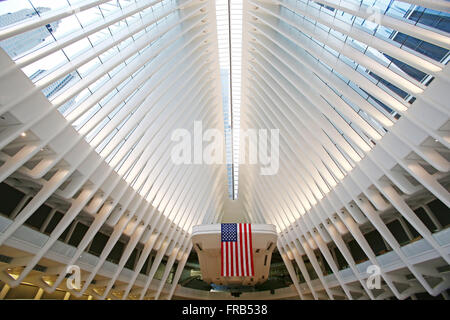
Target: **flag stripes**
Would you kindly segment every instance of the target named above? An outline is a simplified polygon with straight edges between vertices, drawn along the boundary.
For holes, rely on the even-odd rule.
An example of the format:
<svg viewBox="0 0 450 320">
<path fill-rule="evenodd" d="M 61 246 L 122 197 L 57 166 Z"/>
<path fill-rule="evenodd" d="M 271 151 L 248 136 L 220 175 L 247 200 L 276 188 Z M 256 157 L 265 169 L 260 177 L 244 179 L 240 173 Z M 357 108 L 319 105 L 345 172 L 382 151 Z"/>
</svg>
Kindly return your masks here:
<svg viewBox="0 0 450 320">
<path fill-rule="evenodd" d="M 252 246 L 252 239 L 251 224 L 243 223 L 227 223 L 221 225 L 221 276 L 229 277 L 236 276 L 254 276 L 254 270 Z"/>
</svg>

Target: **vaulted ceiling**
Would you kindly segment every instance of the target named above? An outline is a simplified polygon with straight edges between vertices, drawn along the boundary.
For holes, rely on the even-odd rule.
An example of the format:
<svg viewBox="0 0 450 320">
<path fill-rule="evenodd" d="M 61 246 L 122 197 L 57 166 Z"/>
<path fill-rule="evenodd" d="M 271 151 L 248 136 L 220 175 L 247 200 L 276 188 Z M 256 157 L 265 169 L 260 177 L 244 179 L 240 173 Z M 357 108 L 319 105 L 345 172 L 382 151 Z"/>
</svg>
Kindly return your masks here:
<svg viewBox="0 0 450 320">
<path fill-rule="evenodd" d="M 50 292 L 63 288 L 75 296 L 130 299 L 189 297 L 215 298 L 214 292 L 206 296 L 177 285 L 193 246 L 190 241 L 192 225 L 239 221 L 275 224 L 278 234 L 278 249 L 293 284 L 279 295 L 304 299 L 360 299 L 407 298 L 422 291 L 436 297 L 450 287 L 450 278 L 442 268 L 450 264 L 450 234 L 446 228 L 449 203 L 450 72 L 447 66 L 450 47 L 450 3 L 443 0 L 426 1 L 348 0 L 315 1 L 303 0 L 252 0 L 58 1 L 23 0 L 0 2 L 0 181 L 23 195 L 10 212 L 0 207 L 0 254 L 8 258 L 1 271 L 0 280 L 12 289 L 27 280 Z M 223 159 L 209 164 L 201 153 L 208 140 L 203 135 L 209 128 L 221 133 Z M 189 136 L 189 161 L 179 164 L 173 161 L 174 138 L 179 132 Z M 63 269 L 78 264 L 84 276 L 81 291 L 65 288 Z M 380 266 L 382 288 L 372 291 L 367 285 L 368 265 Z M 269 150 L 266 159 L 259 152 L 256 163 L 248 163 L 256 147 Z M 93 243 L 97 243 L 106 234 L 97 256 L 89 253 Z M 121 242 L 122 250 L 114 264 L 108 260 Z M 259 141 L 249 140 L 250 132 L 257 132 Z M 40 214 L 42 206 L 50 207 L 48 214 Z M 408 236 L 408 244 L 400 240 L 400 234 Z M 373 249 L 382 243 L 384 250 Z M 439 211 L 429 204 L 438 203 Z M 79 225 L 87 226 L 82 234 Z M 355 252 L 363 254 L 358 261 Z M 272 165 L 270 173 L 262 173 Z"/>
</svg>

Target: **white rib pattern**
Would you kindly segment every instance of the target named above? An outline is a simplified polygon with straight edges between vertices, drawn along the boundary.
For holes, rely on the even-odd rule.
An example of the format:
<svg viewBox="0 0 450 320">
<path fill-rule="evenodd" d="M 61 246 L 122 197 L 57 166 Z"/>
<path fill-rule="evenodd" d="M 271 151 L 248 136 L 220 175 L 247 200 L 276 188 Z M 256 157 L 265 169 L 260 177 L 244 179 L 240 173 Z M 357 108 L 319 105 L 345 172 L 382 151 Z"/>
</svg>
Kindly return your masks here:
<svg viewBox="0 0 450 320">
<path fill-rule="evenodd" d="M 46 12 L 40 16 L 21 21 L 0 31 L 0 40 L 20 36 L 24 33 L 62 19 L 78 19 L 81 29 L 56 37 L 52 42 L 22 56 L 10 57 L 0 50 L 1 75 L 0 82 L 2 97 L 0 108 L 4 121 L 0 131 L 1 156 L 0 179 L 25 192 L 30 202 L 24 201 L 10 223 L 0 236 L 0 245 L 7 243 L 24 223 L 44 203 L 64 211 L 64 215 L 47 239 L 33 254 L 18 260 L 14 258 L 10 265 L 22 268 L 20 274 L 12 278 L 2 274 L 2 280 L 12 287 L 21 283 L 41 260 L 48 255 L 62 233 L 69 227 L 72 233 L 77 220 L 90 219 L 89 228 L 65 265 L 81 265 L 84 252 L 100 229 L 110 228 L 112 232 L 93 270 L 82 270 L 82 288 L 71 293 L 79 297 L 86 292 L 98 298 L 159 298 L 164 288 L 166 297 L 170 300 L 191 249 L 190 234 L 192 225 L 217 222 L 225 193 L 225 168 L 221 165 L 175 165 L 171 160 L 171 135 L 174 129 L 185 128 L 192 132 L 194 121 L 201 120 L 204 128 L 223 128 L 214 3 L 202 0 L 124 1 L 95 1 L 89 0 Z M 112 249 L 123 235 L 130 236 L 117 266 L 107 280 L 99 281 L 99 273 Z M 45 291 L 52 292 L 59 286 L 64 285 L 65 267 L 47 269 L 44 275 L 53 279 L 44 283 Z M 116 285 L 133 250 L 140 244 L 143 248 L 130 278 Z M 47 99 L 41 91 L 70 74 L 77 76 L 55 96 Z M 52 68 L 30 81 L 25 74 L 30 75 L 53 57 L 65 56 L 63 63 L 53 63 Z M 143 281 L 139 273 L 152 252 L 154 256 L 150 271 Z M 173 266 L 178 266 L 171 285 L 165 285 Z M 102 15 L 87 21 L 94 11 Z M 154 280 L 155 273 L 162 270 L 161 279 Z"/>
<path fill-rule="evenodd" d="M 82 288 L 68 292 L 76 296 L 87 294 L 99 299 L 171 299 L 192 248 L 190 233 L 192 225 L 220 222 L 226 193 L 226 167 L 222 165 L 174 165 L 170 158 L 170 134 L 179 127 L 193 132 L 194 120 L 202 120 L 203 128 L 224 129 L 216 22 L 215 2 L 211 0 L 68 1 L 66 6 L 45 12 L 0 30 L 0 41 L 19 38 L 39 28 L 59 28 L 58 21 L 75 21 L 78 27 L 63 34 L 56 33 L 32 51 L 10 56 L 0 48 L 0 180 L 26 194 L 9 219 L 1 217 L 0 246 L 22 248 L 18 237 L 25 222 L 44 204 L 53 208 L 40 231 L 44 231 L 57 210 L 65 213 L 47 237 L 31 253 L 11 260 L 0 276 L 9 288 L 28 280 L 50 293 L 64 285 L 66 266 L 79 265 L 82 270 Z M 300 299 L 405 299 L 423 291 L 435 296 L 450 288 L 450 276 L 437 268 L 450 265 L 448 233 L 433 233 L 414 212 L 420 207 L 429 214 L 428 202 L 437 199 L 449 208 L 450 72 L 448 68 L 450 37 L 445 30 L 415 22 L 410 16 L 420 5 L 448 17 L 450 2 L 442 0 L 409 0 L 401 1 L 367 0 L 244 0 L 243 5 L 242 51 L 240 103 L 242 129 L 280 128 L 280 149 L 270 156 L 280 158 L 280 170 L 275 176 L 261 176 L 258 166 L 240 164 L 239 196 L 252 223 L 273 223 L 279 231 L 278 248 Z M 420 236 L 425 254 L 418 258 L 400 243 L 386 224 L 396 220 L 413 228 Z M 68 240 L 80 220 L 88 224 L 88 229 L 76 247 L 64 249 L 59 240 L 66 231 Z M 109 230 L 109 238 L 92 266 L 87 251 L 99 230 Z M 383 282 L 380 290 L 368 289 L 366 264 L 379 265 Z M 377 255 L 364 235 L 374 229 L 380 236 L 390 254 Z M 119 260 L 110 270 L 107 258 L 121 238 L 128 239 Z M 411 38 L 445 53 L 438 57 L 410 46 Z M 348 244 L 351 240 L 363 251 L 367 264 L 356 261 Z M 125 266 L 137 247 L 140 253 L 131 272 Z M 70 77 L 71 81 L 53 96 L 46 93 Z M 59 263 L 36 274 L 36 267 L 49 260 Z M 341 271 L 333 249 L 337 250 L 349 268 Z M 145 275 L 139 273 L 152 255 L 152 262 Z M 328 275 L 323 268 L 324 260 L 333 272 Z M 166 283 L 173 268 L 177 268 L 170 283 Z"/>
<path fill-rule="evenodd" d="M 241 195 L 248 213 L 254 221 L 276 224 L 279 232 L 278 246 L 301 299 L 334 299 L 338 297 L 350 299 L 382 299 L 394 296 L 402 300 L 424 290 L 434 296 L 449 288 L 449 277 L 436 271 L 431 265 L 415 265 L 385 224 L 396 219 L 405 219 L 426 241 L 436 256 L 446 265 L 450 264 L 449 247 L 443 247 L 413 211 L 436 197 L 449 207 L 448 177 L 449 165 L 448 159 L 449 87 L 448 54 L 439 61 L 383 35 L 383 30 L 393 35 L 400 33 L 449 50 L 450 38 L 446 32 L 413 22 L 388 10 L 389 1 L 367 1 L 249 0 L 244 7 L 244 32 L 242 128 L 280 129 L 279 172 L 272 176 L 261 176 L 257 166 L 241 166 Z M 363 230 L 376 230 L 401 261 L 403 272 L 393 272 L 383 264 L 382 257 L 376 255 L 363 234 Z M 346 244 L 354 239 L 372 265 L 381 265 L 382 290 L 369 290 L 366 283 L 368 274 L 357 265 Z M 444 1 L 395 1 L 395 6 L 411 7 L 408 3 L 450 12 L 449 3 Z M 350 268 L 345 277 L 338 267 L 331 251 L 333 247 L 338 249 Z M 419 81 L 392 62 L 393 58 L 425 74 Z M 318 260 L 320 255 L 332 269 L 335 281 L 330 283 Z M 309 260 L 319 279 L 313 282 L 303 259 Z M 368 21 L 374 10 L 367 3 L 378 5 L 380 10 L 374 21 Z M 296 264 L 305 280 L 301 285 L 294 269 Z M 431 285 L 427 278 L 434 275 L 438 280 Z"/>
</svg>

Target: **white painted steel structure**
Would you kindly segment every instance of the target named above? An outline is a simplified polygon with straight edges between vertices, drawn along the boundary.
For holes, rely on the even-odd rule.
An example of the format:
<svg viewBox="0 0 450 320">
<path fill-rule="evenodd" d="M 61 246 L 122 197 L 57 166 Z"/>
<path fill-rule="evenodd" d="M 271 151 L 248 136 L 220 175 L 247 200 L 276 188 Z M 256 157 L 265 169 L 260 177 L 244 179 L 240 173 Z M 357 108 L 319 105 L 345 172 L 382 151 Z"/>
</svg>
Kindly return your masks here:
<svg viewBox="0 0 450 320">
<path fill-rule="evenodd" d="M 170 158 L 170 136 L 175 129 L 186 128 L 192 132 L 195 120 L 201 120 L 204 128 L 224 129 L 219 57 L 215 2 L 211 0 L 97 1 L 74 1 L 0 30 L 0 42 L 58 21 L 77 21 L 79 27 L 65 33 L 53 34 L 51 40 L 20 56 L 10 57 L 0 49 L 0 180 L 26 194 L 9 217 L 0 217 L 0 254 L 13 259 L 1 265 L 0 281 L 5 282 L 0 298 L 4 298 L 11 289 L 26 281 L 38 287 L 36 300 L 45 292 L 65 291 L 64 299 L 86 295 L 100 299 L 231 298 L 223 294 L 185 288 L 177 284 L 192 248 L 191 226 L 221 222 L 227 196 L 226 164 L 174 165 Z M 233 121 L 243 128 L 280 128 L 280 147 L 276 155 L 281 160 L 278 174 L 261 177 L 258 166 L 242 164 L 231 173 L 239 183 L 239 198 L 251 222 L 275 224 L 278 234 L 278 248 L 294 285 L 277 291 L 276 296 L 265 292 L 245 293 L 240 298 L 361 299 L 409 298 L 420 292 L 445 296 L 450 283 L 447 267 L 450 263 L 450 233 L 437 222 L 427 203 L 436 198 L 449 208 L 450 76 L 448 53 L 439 61 L 394 40 L 399 33 L 449 51 L 450 39 L 448 32 L 410 20 L 383 8 L 374 12 L 367 1 L 245 0 L 233 27 L 242 40 L 229 57 L 241 78 L 234 82 L 235 101 L 241 111 Z M 402 247 L 386 224 L 394 219 L 409 225 L 420 235 L 421 239 Z M 442 0 L 405 0 L 400 4 L 413 12 L 417 5 L 449 14 L 450 2 Z M 74 71 L 79 76 L 49 101 L 41 91 Z M 78 264 L 82 270 L 82 289 L 70 290 L 65 285 L 66 267 Z M 24 225 L 44 203 L 53 209 L 39 232 Z M 363 234 L 368 230 L 377 230 L 390 252 L 377 256 Z M 368 264 L 381 266 L 382 289 L 368 289 L 366 268 Z M 86 252 L 99 230 L 108 230 L 109 237 L 98 258 Z M 60 240 L 64 231 L 68 240 L 81 220 L 90 226 L 76 247 Z M 106 260 L 114 247 L 123 236 L 128 240 L 117 265 Z M 413 211 L 421 206 L 435 223 L 437 232 L 432 233 Z M 369 261 L 357 263 L 346 243 L 353 238 Z M 48 236 L 44 232 L 56 210 L 65 213 Z M 404 71 L 394 59 L 425 75 L 420 81 Z M 349 267 L 339 268 L 330 246 L 337 248 Z M 132 270 L 124 267 L 137 247 L 141 251 Z M 326 275 L 317 256 L 323 257 L 333 272 Z M 57 109 L 73 98 L 75 102 L 62 115 Z M 154 256 L 146 274 L 139 273 L 152 252 Z M 233 147 L 240 148 L 243 137 L 233 133 Z M 33 82 L 28 77 L 38 69 L 47 70 Z M 308 259 L 318 279 L 312 279 L 304 261 Z M 238 149 L 233 150 L 233 163 L 237 163 Z M 165 283 L 175 265 L 172 280 Z"/>
<path fill-rule="evenodd" d="M 298 283 L 291 264 L 296 262 L 306 280 L 307 289 L 296 286 L 300 298 L 333 299 L 338 296 L 354 299 L 354 285 L 361 294 L 358 298 L 382 299 L 391 296 L 403 299 L 423 289 L 435 296 L 450 286 L 448 275 L 441 275 L 439 283 L 433 287 L 425 279 L 427 275 L 438 274 L 431 268 L 414 266 L 386 225 L 382 215 L 387 211 L 409 222 L 448 266 L 450 259 L 448 249 L 440 244 L 413 211 L 421 203 L 420 194 L 429 192 L 448 206 L 450 202 L 448 187 L 449 108 L 448 103 L 449 71 L 446 66 L 419 53 L 400 46 L 390 39 L 376 36 L 375 31 L 360 29 L 349 15 L 365 19 L 370 15 L 367 7 L 348 1 L 318 1 L 328 8 L 307 1 L 267 1 L 249 0 L 244 8 L 244 60 L 248 66 L 243 73 L 244 109 L 241 126 L 249 128 L 280 128 L 280 171 L 275 176 L 260 176 L 254 167 L 241 168 L 240 196 L 245 198 L 246 210 L 254 221 L 276 224 L 280 233 L 278 246 L 294 280 Z M 368 274 L 359 270 L 342 237 L 350 233 L 372 264 L 379 265 L 379 261 L 360 230 L 364 224 L 373 225 L 418 282 L 407 281 L 404 274 L 391 275 L 380 266 L 385 285 L 379 292 L 370 291 L 363 280 Z M 379 24 L 445 48 L 449 46 L 448 34 L 409 23 L 404 19 L 387 16 L 381 12 L 377 18 Z M 337 276 L 338 269 L 326 243 L 335 242 L 358 281 L 350 287 L 338 276 L 335 288 L 327 283 L 313 251 L 319 250 Z M 387 62 L 381 51 L 434 77 L 433 82 L 427 87 Z M 367 76 L 369 70 L 417 99 L 410 105 L 384 85 Z M 306 254 L 321 282 L 321 289 L 313 288 L 303 261 Z M 444 2 L 415 1 L 413 3 L 449 11 L 449 4 Z M 398 120 L 378 105 L 373 98 L 382 102 L 401 116 Z"/>
</svg>

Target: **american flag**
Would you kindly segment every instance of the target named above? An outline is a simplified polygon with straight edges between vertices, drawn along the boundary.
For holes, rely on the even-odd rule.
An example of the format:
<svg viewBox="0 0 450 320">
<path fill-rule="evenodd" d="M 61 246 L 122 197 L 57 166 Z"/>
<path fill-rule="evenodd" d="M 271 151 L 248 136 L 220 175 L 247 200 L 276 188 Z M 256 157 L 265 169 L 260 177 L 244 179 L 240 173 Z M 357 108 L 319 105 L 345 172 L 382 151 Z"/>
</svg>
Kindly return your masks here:
<svg viewBox="0 0 450 320">
<path fill-rule="evenodd" d="M 243 223 L 226 223 L 221 225 L 221 276 L 227 277 L 238 276 L 254 276 L 253 254 L 252 249 L 252 239 L 251 224 Z"/>
</svg>

